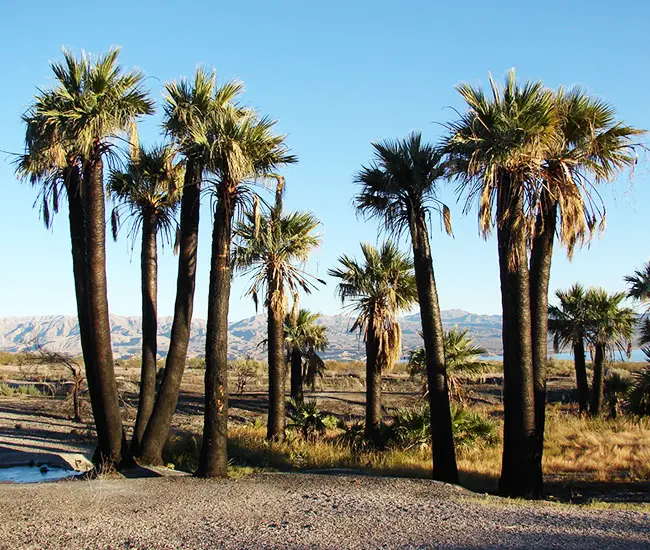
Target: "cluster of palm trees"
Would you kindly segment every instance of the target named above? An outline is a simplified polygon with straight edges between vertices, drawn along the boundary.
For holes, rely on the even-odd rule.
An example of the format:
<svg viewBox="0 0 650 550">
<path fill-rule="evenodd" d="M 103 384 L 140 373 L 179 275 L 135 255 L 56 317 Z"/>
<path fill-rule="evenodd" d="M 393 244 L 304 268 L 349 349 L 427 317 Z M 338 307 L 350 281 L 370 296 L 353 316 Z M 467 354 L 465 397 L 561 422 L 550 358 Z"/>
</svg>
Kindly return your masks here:
<svg viewBox="0 0 650 550">
<path fill-rule="evenodd" d="M 618 350 L 625 353 L 630 353 L 631 341 L 637 321 L 637 316 L 633 309 L 620 305 L 626 296 L 623 292 L 610 293 L 600 288 L 591 288 L 586 290 L 582 285 L 576 283 L 566 291 L 562 290 L 555 291 L 560 306 L 549 306 L 549 331 L 553 336 L 553 344 L 555 351 L 570 346 L 573 351 L 580 413 L 598 417 L 602 412 L 604 392 L 604 366 L 607 356 Z M 585 358 L 586 346 L 593 350 L 593 380 L 591 392 L 588 383 Z"/>
<path fill-rule="evenodd" d="M 268 439 L 280 442 L 285 436 L 285 362 L 291 363 L 291 396 L 301 400 L 302 386 L 323 370 L 318 354 L 328 343 L 313 314 L 299 310 L 298 293 L 312 291 L 321 282 L 299 267 L 321 239 L 315 232 L 319 222 L 310 212 L 283 213 L 282 201 L 285 182 L 278 169 L 297 160 L 274 130 L 275 121 L 240 103 L 242 84 L 233 80 L 218 87 L 214 75 L 198 69 L 193 79 L 166 83 L 162 119 L 167 143 L 151 150 L 138 145 L 136 120 L 153 111 L 153 103 L 142 87 L 142 73 L 120 69 L 115 50 L 97 59 L 64 53 L 64 62 L 51 65 L 57 79 L 53 90 L 40 92 L 26 114 L 26 154 L 19 160 L 18 173 L 41 187 L 46 225 L 64 190 L 69 204 L 74 273 L 83 352 L 99 440 L 97 463 L 120 464 L 132 455 L 147 463 L 159 463 L 176 405 L 186 359 L 194 295 L 201 195 L 211 192 L 214 213 L 205 360 L 205 420 L 198 476 L 225 476 L 228 406 L 227 361 L 228 302 L 233 269 L 251 276 L 250 294 L 256 305 L 261 297 L 268 313 L 269 393 Z M 457 89 L 466 103 L 466 111 L 450 124 L 438 145 L 425 144 L 416 132 L 404 139 L 373 144 L 375 157 L 355 175 L 355 206 L 362 215 L 378 220 L 390 237 L 409 236 L 413 260 L 389 240 L 377 247 L 362 244 L 363 263 L 344 255 L 329 274 L 339 279 L 338 294 L 357 314 L 351 330 L 359 330 L 367 346 L 367 436 L 377 437 L 381 419 L 381 375 L 399 355 L 400 330 L 396 315 L 419 303 L 432 434 L 433 477 L 455 483 L 458 475 L 452 430 L 444 339 L 429 236 L 430 215 L 438 214 L 451 235 L 451 210 L 436 197 L 440 183 L 454 180 L 467 210 L 478 204 L 479 226 L 486 237 L 496 225 L 503 310 L 505 427 L 500 492 L 513 496 L 539 496 L 542 491 L 542 457 L 546 387 L 548 287 L 552 252 L 556 234 L 570 254 L 603 225 L 605 212 L 595 185 L 613 180 L 617 173 L 635 162 L 633 138 L 642 132 L 616 120 L 614 108 L 578 89 L 552 91 L 538 81 L 520 86 L 510 71 L 502 88 L 490 79 L 491 93 L 462 83 Z M 113 216 L 115 229 L 124 210 L 131 214 L 133 235 L 142 231 L 143 349 L 141 400 L 131 452 L 126 449 L 114 375 L 106 294 L 105 250 L 104 158 L 114 165 L 118 141 L 125 136 L 130 148 L 125 170 L 111 169 L 108 187 L 118 205 Z M 156 234 L 172 238 L 174 212 L 181 205 L 175 243 L 179 256 L 176 298 L 170 344 L 162 380 L 155 396 Z M 267 182 L 275 186 L 275 204 L 266 206 L 254 186 Z"/>
</svg>

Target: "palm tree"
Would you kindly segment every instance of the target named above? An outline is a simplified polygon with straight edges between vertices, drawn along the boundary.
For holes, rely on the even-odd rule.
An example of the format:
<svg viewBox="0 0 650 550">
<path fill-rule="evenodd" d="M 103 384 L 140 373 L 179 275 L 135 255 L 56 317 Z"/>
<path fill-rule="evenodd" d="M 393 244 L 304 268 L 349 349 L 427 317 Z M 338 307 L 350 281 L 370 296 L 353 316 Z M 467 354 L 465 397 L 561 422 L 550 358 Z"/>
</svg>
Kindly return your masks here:
<svg viewBox="0 0 650 550">
<path fill-rule="evenodd" d="M 585 352 L 585 341 L 589 328 L 589 314 L 585 300 L 585 289 L 577 283 L 566 291 L 556 290 L 556 296 L 559 301 L 559 306 L 549 306 L 548 311 L 548 330 L 553 336 L 553 346 L 556 354 L 563 348 L 570 345 L 573 349 L 580 414 L 587 414 L 589 405 L 589 389 L 586 369 Z"/>
<path fill-rule="evenodd" d="M 205 417 L 201 455 L 197 474 L 206 477 L 225 476 L 227 468 L 227 395 L 228 307 L 230 292 L 231 269 L 230 252 L 232 241 L 232 223 L 237 207 L 249 203 L 255 196 L 248 185 L 257 179 L 271 176 L 281 166 L 295 162 L 296 158 L 288 153 L 284 136 L 274 134 L 275 121 L 265 117 L 259 117 L 254 111 L 232 105 L 210 118 L 205 126 L 204 140 L 210 147 L 211 158 L 208 167 L 215 177 L 213 190 L 216 200 L 214 214 L 206 342 L 205 405 Z M 282 314 L 268 330 L 274 330 L 274 337 L 269 339 L 269 354 L 273 356 L 274 369 L 279 368 L 278 374 L 284 370 L 278 366 L 282 360 Z M 270 301 L 275 301 L 280 294 L 279 281 L 272 280 L 267 291 Z M 272 348 L 279 341 L 280 349 Z"/>
<path fill-rule="evenodd" d="M 86 329 L 80 332 L 87 337 L 84 353 L 88 355 L 87 375 L 99 441 L 95 462 L 99 465 L 121 463 L 125 444 L 114 373 L 107 299 L 105 260 L 105 216 L 103 158 L 113 147 L 112 140 L 120 134 L 131 129 L 139 117 L 153 112 L 153 103 L 141 86 L 144 75 L 137 71 L 124 72 L 117 63 L 119 49 L 111 49 L 108 54 L 95 58 L 83 55 L 81 59 L 76 59 L 70 52 L 64 51 L 64 63 L 52 63 L 57 85 L 51 90 L 41 93 L 30 110 L 28 117 L 36 123 L 30 128 L 36 131 L 42 129 L 60 143 L 72 164 L 78 159 L 82 181 L 83 220 L 85 265 L 85 298 L 87 315 L 80 316 L 80 323 L 88 322 Z"/>
<path fill-rule="evenodd" d="M 379 443 L 382 416 L 381 411 L 381 385 L 382 373 L 392 368 L 401 351 L 401 330 L 397 317 L 398 313 L 409 310 L 417 300 L 417 290 L 412 261 L 391 242 L 387 241 L 378 249 L 369 244 L 362 243 L 363 262 L 361 263 L 346 255 L 339 256 L 341 267 L 329 270 L 328 274 L 339 279 L 337 291 L 343 303 L 350 302 L 350 306 L 357 316 L 350 331 L 360 330 L 366 345 L 366 434 L 369 439 Z"/>
<path fill-rule="evenodd" d="M 142 355 L 140 389 L 137 414 L 131 448 L 132 455 L 136 456 L 140 454 L 143 435 L 153 408 L 155 395 L 157 349 L 157 238 L 159 234 L 168 242 L 175 231 L 175 216 L 179 199 L 178 189 L 183 176 L 183 163 L 174 163 L 175 151 L 171 146 L 155 147 L 149 150 L 136 145 L 125 171 L 111 169 L 108 187 L 116 204 L 112 217 L 114 238 L 116 238 L 121 213 L 126 214 L 131 221 L 131 236 L 134 241 L 141 228 L 142 233 L 141 256 L 142 321 Z"/>
<path fill-rule="evenodd" d="M 297 404 L 304 401 L 303 385 L 304 381 L 314 383 L 317 373 L 324 365 L 317 352 L 326 350 L 328 343 L 325 326 L 316 323 L 320 315 L 302 308 L 294 314 L 290 313 L 285 316 L 284 327 L 284 333 L 287 358 L 291 368 L 290 373 L 290 396 Z"/>
<path fill-rule="evenodd" d="M 411 239 L 418 297 L 427 362 L 427 376 L 432 427 L 433 479 L 456 483 L 458 476 L 451 421 L 445 365 L 443 332 L 429 241 L 427 222 L 432 210 L 439 212 L 442 216 L 447 233 L 451 233 L 450 213 L 448 208 L 437 199 L 437 183 L 444 173 L 440 163 L 441 155 L 431 146 L 422 143 L 420 134 L 413 134 L 404 140 L 395 142 L 388 141 L 373 145 L 375 152 L 374 162 L 368 167 L 363 167 L 356 177 L 356 182 L 363 187 L 355 199 L 356 208 L 365 215 L 379 218 L 384 229 L 397 235 L 408 229 Z"/>
<path fill-rule="evenodd" d="M 243 88 L 242 84 L 233 80 L 217 87 L 215 83 L 215 75 L 198 68 L 192 81 L 182 80 L 169 82 L 165 86 L 164 127 L 184 160 L 185 166 L 180 213 L 179 236 L 179 258 L 174 315 L 164 373 L 152 412 L 143 439 L 140 461 L 151 464 L 162 464 L 162 449 L 168 437 L 173 415 L 175 411 L 186 361 L 193 309 L 197 259 L 200 203 L 200 195 L 207 163 L 212 153 L 210 142 L 206 138 L 206 125 L 209 119 L 228 109 Z"/>
<path fill-rule="evenodd" d="M 626 297 L 636 299 L 647 306 L 641 317 L 641 326 L 639 342 L 642 346 L 650 345 L 650 262 L 646 262 L 641 269 L 635 270 L 634 275 L 624 277 L 625 282 L 630 286 Z"/>
<path fill-rule="evenodd" d="M 481 89 L 463 83 L 456 88 L 467 103 L 468 111 L 452 124 L 442 146 L 447 155 L 449 172 L 459 181 L 458 192 L 466 195 L 466 212 L 477 201 L 480 231 L 487 237 L 496 224 L 503 311 L 504 387 L 504 443 L 502 469 L 499 491 L 506 496 L 539 496 L 542 492 L 541 458 L 536 438 L 530 282 L 528 263 L 528 247 L 530 218 L 539 195 L 539 179 L 544 161 L 557 138 L 557 115 L 553 93 L 543 87 L 541 82 L 528 83 L 521 87 L 515 82 L 514 71 L 510 71 L 502 89 L 490 78 L 492 97 L 488 98 Z"/>
<path fill-rule="evenodd" d="M 269 405 L 267 429 L 267 439 L 274 441 L 283 441 L 285 437 L 285 360 L 284 349 L 285 289 L 296 295 L 300 288 L 308 294 L 315 287 L 311 276 L 298 266 L 306 261 L 310 252 L 321 243 L 321 237 L 313 232 L 320 223 L 310 212 L 296 212 L 284 214 L 279 210 L 282 200 L 278 200 L 267 216 L 256 217 L 254 213 L 248 213 L 244 222 L 237 225 L 234 232 L 237 243 L 234 249 L 233 265 L 235 269 L 251 276 L 251 285 L 248 292 L 257 305 L 259 297 L 263 294 L 268 314 L 268 334 L 267 338 L 269 375 Z"/>
<path fill-rule="evenodd" d="M 585 297 L 590 323 L 588 337 L 595 349 L 593 367 L 592 397 L 590 412 L 591 416 L 599 416 L 602 411 L 604 383 L 604 365 L 608 352 L 612 355 L 616 349 L 629 354 L 631 347 L 631 340 L 636 322 L 635 312 L 631 309 L 620 305 L 626 296 L 624 292 L 617 292 L 609 294 L 602 288 L 592 288 L 586 292 Z"/>
<path fill-rule="evenodd" d="M 468 329 L 459 329 L 455 327 L 444 333 L 444 345 L 450 400 L 463 401 L 464 391 L 462 387 L 461 377 L 465 375 L 475 375 L 484 372 L 488 365 L 486 361 L 481 360 L 480 356 L 487 354 L 487 350 L 480 346 L 475 345 L 473 339 L 468 336 Z M 426 375 L 426 357 L 424 347 L 410 351 L 408 365 L 411 377 Z"/>
<path fill-rule="evenodd" d="M 592 237 L 597 227 L 604 228 L 605 208 L 595 188 L 596 184 L 611 182 L 619 171 L 637 162 L 631 138 L 641 132 L 616 120 L 614 108 L 602 101 L 591 97 L 578 86 L 569 90 L 559 89 L 555 96 L 557 139 L 553 140 L 542 167 L 541 179 L 542 187 L 536 209 L 535 223 L 531 240 L 530 277 L 533 363 L 535 387 L 535 408 L 538 455 L 540 462 L 542 457 L 545 420 L 547 348 L 548 336 L 547 316 L 548 304 L 548 289 L 554 238 L 557 233 L 570 258 L 576 245 L 581 245 Z"/>
</svg>

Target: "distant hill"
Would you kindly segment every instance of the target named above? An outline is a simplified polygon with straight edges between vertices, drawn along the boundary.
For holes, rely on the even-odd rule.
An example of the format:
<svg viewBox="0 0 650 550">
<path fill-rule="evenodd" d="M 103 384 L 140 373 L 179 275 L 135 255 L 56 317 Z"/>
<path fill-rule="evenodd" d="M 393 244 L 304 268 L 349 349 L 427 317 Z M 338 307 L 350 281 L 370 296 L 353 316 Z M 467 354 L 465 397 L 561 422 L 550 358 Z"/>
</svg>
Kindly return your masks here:
<svg viewBox="0 0 650 550">
<path fill-rule="evenodd" d="M 77 317 L 57 315 L 0 318 L 0 351 L 22 351 L 36 340 L 49 349 L 74 354 L 81 354 Z M 501 354 L 501 316 L 478 315 L 459 310 L 448 310 L 441 313 L 445 328 L 458 327 L 467 328 L 478 344 L 488 349 L 491 354 Z M 319 322 L 326 326 L 330 344 L 328 350 L 323 354 L 326 359 L 348 360 L 361 359 L 365 356 L 365 347 L 357 334 L 350 333 L 351 317 L 343 315 L 322 315 Z M 266 353 L 260 344 L 266 337 L 266 315 L 258 315 L 229 324 L 229 356 L 233 358 L 249 355 L 260 358 Z M 141 346 L 141 318 L 111 315 L 113 349 L 116 356 L 127 357 L 139 354 Z M 401 318 L 403 337 L 403 353 L 421 345 L 419 313 Z M 206 320 L 193 319 L 189 352 L 191 356 L 203 355 L 205 350 Z M 172 317 L 163 317 L 158 322 L 158 346 L 160 355 L 166 355 L 171 331 Z"/>
</svg>

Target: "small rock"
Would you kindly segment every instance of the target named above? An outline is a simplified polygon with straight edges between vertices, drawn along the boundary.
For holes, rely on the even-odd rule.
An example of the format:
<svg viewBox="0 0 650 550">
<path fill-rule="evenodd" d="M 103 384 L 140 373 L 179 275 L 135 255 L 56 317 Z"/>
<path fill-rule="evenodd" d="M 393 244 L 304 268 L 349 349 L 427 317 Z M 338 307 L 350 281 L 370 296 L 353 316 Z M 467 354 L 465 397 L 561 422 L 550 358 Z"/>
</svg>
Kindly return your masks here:
<svg viewBox="0 0 650 550">
<path fill-rule="evenodd" d="M 23 425 L 19 423 L 16 423 L 18 424 L 14 424 L 16 425 L 14 426 L 16 430 L 20 430 L 23 429 Z"/>
<path fill-rule="evenodd" d="M 49 467 L 48 469 L 47 465 L 42 465 L 40 468 L 40 472 L 44 474 L 48 472 L 49 471 Z"/>
</svg>

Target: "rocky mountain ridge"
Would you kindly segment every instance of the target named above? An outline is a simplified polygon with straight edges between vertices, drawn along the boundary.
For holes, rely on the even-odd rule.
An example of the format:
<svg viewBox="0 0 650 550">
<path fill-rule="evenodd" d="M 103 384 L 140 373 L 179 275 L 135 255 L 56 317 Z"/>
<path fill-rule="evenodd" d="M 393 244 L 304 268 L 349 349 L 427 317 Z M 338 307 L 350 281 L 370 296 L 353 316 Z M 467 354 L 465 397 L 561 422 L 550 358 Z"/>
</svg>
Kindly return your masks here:
<svg viewBox="0 0 650 550">
<path fill-rule="evenodd" d="M 81 353 L 77 317 L 58 315 L 0 318 L 0 351 L 22 351 L 37 342 L 51 350 L 65 352 L 76 355 Z M 458 327 L 467 328 L 478 344 L 488 349 L 491 354 L 499 354 L 501 350 L 501 315 L 478 315 L 459 310 L 448 310 L 441 313 L 445 328 Z M 352 325 L 352 319 L 346 315 L 321 315 L 320 322 L 326 326 L 330 344 L 328 350 L 323 354 L 326 359 L 345 360 L 362 359 L 365 354 L 364 344 L 357 333 L 350 333 L 349 329 Z M 261 343 L 266 337 L 266 315 L 258 315 L 229 324 L 229 357 L 234 358 L 249 355 L 260 359 L 266 354 Z M 116 357 L 129 357 L 140 353 L 141 341 L 141 318 L 111 315 L 112 338 L 113 348 Z M 402 317 L 401 322 L 403 336 L 403 353 L 421 345 L 419 313 Z M 204 354 L 206 333 L 206 320 L 194 319 L 192 323 L 189 356 L 200 356 Z M 158 347 L 160 356 L 164 356 L 168 349 L 172 323 L 172 317 L 159 318 L 158 329 Z"/>
</svg>

